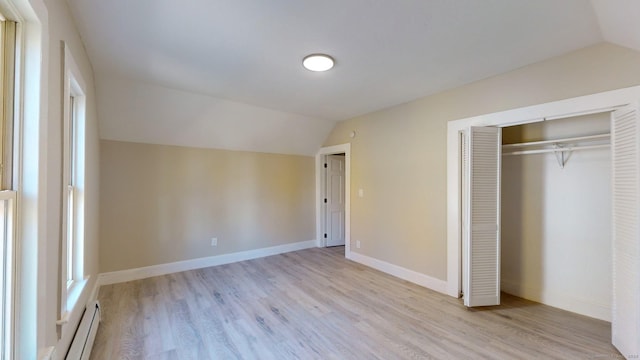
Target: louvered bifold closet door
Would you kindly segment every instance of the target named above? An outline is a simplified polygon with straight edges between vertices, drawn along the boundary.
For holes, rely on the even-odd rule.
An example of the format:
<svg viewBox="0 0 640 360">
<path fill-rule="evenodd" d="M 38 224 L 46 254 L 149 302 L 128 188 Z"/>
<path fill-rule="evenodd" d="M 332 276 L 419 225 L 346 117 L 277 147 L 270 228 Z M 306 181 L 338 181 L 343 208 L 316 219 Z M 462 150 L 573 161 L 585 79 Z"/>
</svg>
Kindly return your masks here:
<svg viewBox="0 0 640 360">
<path fill-rule="evenodd" d="M 637 359 L 640 354 L 640 170 L 640 127 L 638 123 L 638 104 L 617 110 L 612 113 L 612 169 L 613 217 L 612 221 L 613 235 L 613 286 L 612 309 L 612 342 L 625 357 Z"/>
<path fill-rule="evenodd" d="M 500 185 L 501 163 L 501 129 L 489 127 L 471 127 L 468 132 L 466 144 L 468 149 L 465 173 L 467 191 L 463 191 L 465 198 L 463 206 L 467 213 L 465 217 L 468 222 L 466 227 L 467 234 L 464 246 L 466 255 L 463 278 L 464 305 L 472 307 L 496 305 L 500 304 Z"/>
</svg>

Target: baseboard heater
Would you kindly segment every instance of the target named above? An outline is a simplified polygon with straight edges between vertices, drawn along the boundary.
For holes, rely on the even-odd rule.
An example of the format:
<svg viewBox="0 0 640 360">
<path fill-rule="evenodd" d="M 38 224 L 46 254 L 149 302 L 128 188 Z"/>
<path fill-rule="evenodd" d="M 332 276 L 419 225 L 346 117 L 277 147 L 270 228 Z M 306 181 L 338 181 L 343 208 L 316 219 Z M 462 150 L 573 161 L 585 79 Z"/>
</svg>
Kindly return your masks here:
<svg viewBox="0 0 640 360">
<path fill-rule="evenodd" d="M 98 301 L 96 301 L 89 304 L 85 310 L 68 352 L 65 358 L 67 360 L 82 360 L 89 359 L 97 331 L 100 320 L 100 305 Z"/>
</svg>

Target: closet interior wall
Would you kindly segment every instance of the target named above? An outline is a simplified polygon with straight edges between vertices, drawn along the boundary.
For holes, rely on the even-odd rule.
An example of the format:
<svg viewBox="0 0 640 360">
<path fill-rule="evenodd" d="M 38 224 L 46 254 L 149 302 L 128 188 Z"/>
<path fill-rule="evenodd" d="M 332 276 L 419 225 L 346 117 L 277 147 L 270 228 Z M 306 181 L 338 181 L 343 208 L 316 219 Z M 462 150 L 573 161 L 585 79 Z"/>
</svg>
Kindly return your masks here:
<svg viewBox="0 0 640 360">
<path fill-rule="evenodd" d="M 576 151 L 571 153 L 562 169 L 553 153 L 503 156 L 502 162 L 501 245 L 501 287 L 504 292 L 581 314 L 609 321 L 611 316 L 612 267 L 611 216 L 611 154 L 609 148 Z M 592 115 L 534 123 L 503 128 L 503 144 L 508 144 L 610 133 L 610 113 Z"/>
</svg>

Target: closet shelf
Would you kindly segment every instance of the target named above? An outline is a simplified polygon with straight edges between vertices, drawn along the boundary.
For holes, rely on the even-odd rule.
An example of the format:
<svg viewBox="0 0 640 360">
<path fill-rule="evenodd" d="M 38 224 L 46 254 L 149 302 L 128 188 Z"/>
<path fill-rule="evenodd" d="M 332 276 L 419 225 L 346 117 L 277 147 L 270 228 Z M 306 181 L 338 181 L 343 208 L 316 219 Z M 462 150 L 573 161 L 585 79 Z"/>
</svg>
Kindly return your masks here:
<svg viewBox="0 0 640 360">
<path fill-rule="evenodd" d="M 526 147 L 532 147 L 546 145 L 562 144 L 569 143 L 606 140 L 610 138 L 610 134 L 608 133 L 606 134 L 602 134 L 586 136 L 549 140 L 530 142 L 510 144 L 502 145 L 502 150 L 506 149 Z"/>
<path fill-rule="evenodd" d="M 595 135 L 549 140 L 531 142 L 501 145 L 503 150 L 502 155 L 506 156 L 551 153 L 555 153 L 559 166 L 563 169 L 572 151 L 606 148 L 610 147 L 609 143 L 603 143 L 603 141 L 607 141 L 611 138 L 609 133 Z M 585 145 L 585 143 L 596 143 L 591 145 Z"/>
</svg>

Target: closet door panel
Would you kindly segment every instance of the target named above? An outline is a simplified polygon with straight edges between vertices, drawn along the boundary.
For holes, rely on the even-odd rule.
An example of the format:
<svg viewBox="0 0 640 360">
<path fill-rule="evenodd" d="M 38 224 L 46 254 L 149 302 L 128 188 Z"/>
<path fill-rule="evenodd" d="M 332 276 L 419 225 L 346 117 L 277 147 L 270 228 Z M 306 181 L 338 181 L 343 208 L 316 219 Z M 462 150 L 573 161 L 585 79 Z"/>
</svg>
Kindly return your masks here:
<svg viewBox="0 0 640 360">
<path fill-rule="evenodd" d="M 637 105 L 628 107 L 612 112 L 612 173 L 613 217 L 612 221 L 613 237 L 613 287 L 612 310 L 612 344 L 627 358 L 640 356 L 640 170 L 640 130 Z"/>
<path fill-rule="evenodd" d="M 466 143 L 468 152 L 464 155 L 466 159 L 465 168 L 465 185 L 467 191 L 463 191 L 465 197 L 464 206 L 466 213 L 465 219 L 469 222 L 464 227 L 467 233 L 464 237 L 465 259 L 463 288 L 465 305 L 471 307 L 496 305 L 500 304 L 500 184 L 501 162 L 501 129 L 485 127 L 470 127 Z"/>
</svg>

